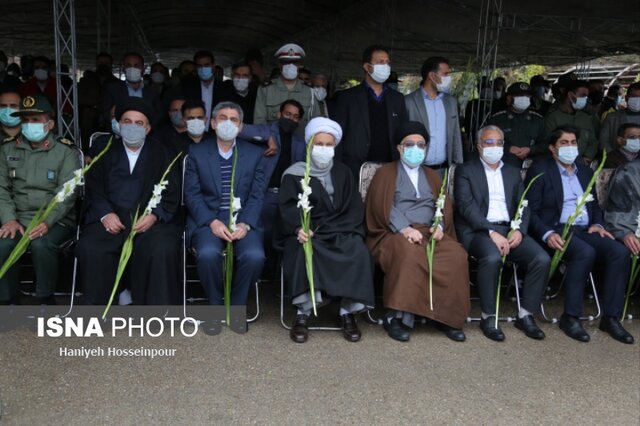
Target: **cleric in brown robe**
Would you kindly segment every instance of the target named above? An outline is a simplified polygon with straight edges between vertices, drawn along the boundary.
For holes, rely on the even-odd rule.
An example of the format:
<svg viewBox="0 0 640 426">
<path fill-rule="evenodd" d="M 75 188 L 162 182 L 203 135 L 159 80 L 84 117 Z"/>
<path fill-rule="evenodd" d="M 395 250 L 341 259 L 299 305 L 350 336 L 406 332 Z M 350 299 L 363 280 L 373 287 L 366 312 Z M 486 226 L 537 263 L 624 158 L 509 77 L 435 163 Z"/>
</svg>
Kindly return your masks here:
<svg viewBox="0 0 640 426">
<path fill-rule="evenodd" d="M 390 337 L 400 341 L 407 341 L 416 315 L 430 319 L 454 341 L 464 341 L 465 336 L 461 329 L 469 313 L 469 282 L 467 254 L 455 237 L 451 199 L 446 197 L 443 224 L 432 229 L 436 201 L 443 181 L 437 173 L 423 164 L 429 137 L 423 125 L 417 122 L 408 122 L 399 127 L 396 137 L 401 160 L 387 164 L 380 168 L 374 176 L 365 201 L 366 225 L 368 230 L 367 243 L 375 259 L 385 273 L 383 299 L 387 311 L 385 327 Z M 430 307 L 429 292 L 429 271 L 426 253 L 426 248 L 431 237 L 437 241 L 433 262 L 433 311 Z"/>
</svg>

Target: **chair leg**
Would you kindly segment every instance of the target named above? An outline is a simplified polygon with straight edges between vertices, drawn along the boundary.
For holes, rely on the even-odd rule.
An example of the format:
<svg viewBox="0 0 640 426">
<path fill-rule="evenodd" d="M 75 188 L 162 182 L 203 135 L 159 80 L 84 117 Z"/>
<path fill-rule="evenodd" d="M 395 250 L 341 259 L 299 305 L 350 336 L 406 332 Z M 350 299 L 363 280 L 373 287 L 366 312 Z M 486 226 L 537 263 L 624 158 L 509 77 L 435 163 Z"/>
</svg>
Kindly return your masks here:
<svg viewBox="0 0 640 426">
<path fill-rule="evenodd" d="M 515 287 L 516 293 L 516 298 L 518 306 L 518 311 L 520 308 L 520 301 L 518 285 L 517 278 L 517 267 L 515 263 L 513 263 L 513 282 Z M 511 322 L 515 321 L 515 317 L 511 316 L 500 316 L 497 321 L 504 322 Z M 482 319 L 482 317 L 472 317 L 470 316 L 466 318 L 466 323 L 476 322 L 480 322 Z M 470 299 L 473 300 L 474 298 Z"/>
<path fill-rule="evenodd" d="M 585 320 L 592 321 L 599 318 L 601 315 L 601 307 L 599 301 L 599 300 L 596 289 L 594 278 L 592 273 L 590 273 L 589 278 L 591 285 L 593 293 L 593 297 L 596 305 L 596 316 L 590 315 L 580 317 L 581 320 Z"/>
<path fill-rule="evenodd" d="M 252 317 L 247 319 L 247 322 L 250 323 L 256 321 L 258 318 L 260 313 L 259 296 L 259 283 L 257 280 L 255 283 L 255 290 L 256 308 L 256 312 L 254 316 Z"/>
</svg>

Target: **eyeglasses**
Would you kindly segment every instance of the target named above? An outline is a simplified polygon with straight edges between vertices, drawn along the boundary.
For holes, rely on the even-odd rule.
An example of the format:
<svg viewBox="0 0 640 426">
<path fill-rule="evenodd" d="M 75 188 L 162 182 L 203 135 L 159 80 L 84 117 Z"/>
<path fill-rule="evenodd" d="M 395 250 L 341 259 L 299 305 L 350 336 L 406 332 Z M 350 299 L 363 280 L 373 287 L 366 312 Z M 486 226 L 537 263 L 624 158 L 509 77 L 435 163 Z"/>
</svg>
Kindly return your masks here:
<svg viewBox="0 0 640 426">
<path fill-rule="evenodd" d="M 412 148 L 416 146 L 421 149 L 425 149 L 426 147 L 426 142 L 422 141 L 405 141 L 407 142 L 403 142 L 402 145 L 405 148 Z"/>
<path fill-rule="evenodd" d="M 503 147 L 504 145 L 504 140 L 502 139 L 485 139 L 487 140 L 482 140 L 482 144 L 485 145 L 492 146 Z"/>
</svg>

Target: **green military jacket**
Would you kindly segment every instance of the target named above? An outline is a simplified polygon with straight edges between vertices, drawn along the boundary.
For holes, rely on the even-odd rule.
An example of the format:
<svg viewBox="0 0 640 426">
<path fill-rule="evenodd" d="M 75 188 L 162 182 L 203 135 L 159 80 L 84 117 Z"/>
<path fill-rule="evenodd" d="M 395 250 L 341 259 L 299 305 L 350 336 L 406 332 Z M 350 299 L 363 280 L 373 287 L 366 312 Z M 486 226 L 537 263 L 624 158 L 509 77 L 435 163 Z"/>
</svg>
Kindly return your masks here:
<svg viewBox="0 0 640 426">
<path fill-rule="evenodd" d="M 581 156 L 585 156 L 592 160 L 597 156 L 599 145 L 599 122 L 596 117 L 583 111 L 576 111 L 573 113 L 568 113 L 559 108 L 549 112 L 545 118 L 545 129 L 547 137 L 557 126 L 568 124 L 572 125 L 580 129 L 580 135 L 578 139 L 578 148 Z"/>
<path fill-rule="evenodd" d="M 61 188 L 63 184 L 74 176 L 74 171 L 81 168 L 80 156 L 75 145 L 63 139 L 57 140 L 50 133 L 44 143 L 37 148 L 33 148 L 30 143 L 20 135 L 14 140 L 4 143 L 0 148 L 0 220 L 2 224 L 12 220 L 17 220 L 21 224 L 26 227 L 39 209 L 45 207 Z M 45 222 L 49 227 L 58 222 L 71 226 L 75 226 L 74 195 L 56 206 Z"/>
<path fill-rule="evenodd" d="M 310 119 L 321 115 L 320 106 L 318 101 L 313 94 L 311 87 L 299 80 L 291 90 L 286 86 L 282 78 L 278 77 L 258 88 L 254 112 L 254 124 L 259 124 L 270 123 L 278 120 L 277 114 L 279 113 L 281 104 L 286 100 L 293 99 L 299 102 L 303 106 L 304 114 L 299 124 L 299 128 L 304 129 Z"/>
<path fill-rule="evenodd" d="M 548 153 L 545 137 L 544 120 L 542 116 L 536 112 L 527 110 L 521 113 L 514 112 L 510 110 L 501 111 L 493 115 L 487 124 L 499 126 L 504 134 L 506 152 L 510 146 L 521 147 L 528 147 L 531 151 L 530 155 L 533 156 Z"/>
</svg>

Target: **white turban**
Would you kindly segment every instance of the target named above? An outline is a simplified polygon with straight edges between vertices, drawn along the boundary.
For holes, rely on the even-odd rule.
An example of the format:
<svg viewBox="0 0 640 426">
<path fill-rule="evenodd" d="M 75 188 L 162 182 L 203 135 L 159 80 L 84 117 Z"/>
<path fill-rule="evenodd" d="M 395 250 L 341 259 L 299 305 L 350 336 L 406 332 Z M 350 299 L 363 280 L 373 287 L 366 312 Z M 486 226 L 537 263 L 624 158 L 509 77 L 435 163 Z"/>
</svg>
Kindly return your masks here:
<svg viewBox="0 0 640 426">
<path fill-rule="evenodd" d="M 327 133 L 332 135 L 335 139 L 336 145 L 340 143 L 342 136 L 342 130 L 340 125 L 336 122 L 327 118 L 321 117 L 316 117 L 309 121 L 305 128 L 305 139 L 306 143 L 309 143 L 311 139 L 315 134 L 320 133 Z"/>
</svg>

